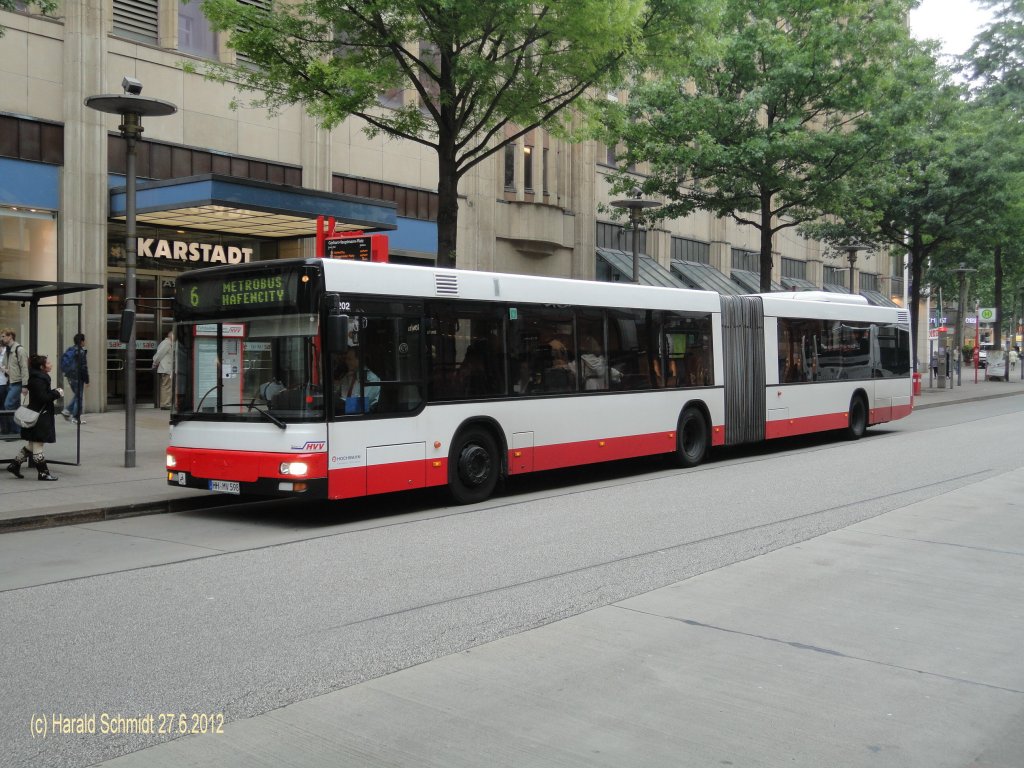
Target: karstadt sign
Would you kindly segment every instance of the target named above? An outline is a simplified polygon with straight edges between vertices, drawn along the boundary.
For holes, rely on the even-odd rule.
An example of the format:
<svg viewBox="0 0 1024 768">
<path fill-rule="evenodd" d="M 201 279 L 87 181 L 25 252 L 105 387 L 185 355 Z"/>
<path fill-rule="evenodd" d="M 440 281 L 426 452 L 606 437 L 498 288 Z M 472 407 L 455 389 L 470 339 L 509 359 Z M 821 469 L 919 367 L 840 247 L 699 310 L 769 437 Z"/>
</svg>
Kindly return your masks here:
<svg viewBox="0 0 1024 768">
<path fill-rule="evenodd" d="M 250 263 L 254 249 L 235 246 L 227 246 L 216 244 L 147 238 L 137 238 L 137 253 L 140 258 L 163 259 L 201 264 L 233 264 Z"/>
</svg>

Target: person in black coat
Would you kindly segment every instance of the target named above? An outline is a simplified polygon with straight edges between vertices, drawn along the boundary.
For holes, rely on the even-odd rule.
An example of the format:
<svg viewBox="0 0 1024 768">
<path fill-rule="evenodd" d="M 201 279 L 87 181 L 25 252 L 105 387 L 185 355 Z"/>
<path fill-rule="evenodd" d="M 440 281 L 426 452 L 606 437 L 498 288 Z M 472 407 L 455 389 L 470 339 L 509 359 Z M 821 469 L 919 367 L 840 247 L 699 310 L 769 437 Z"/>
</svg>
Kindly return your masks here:
<svg viewBox="0 0 1024 768">
<path fill-rule="evenodd" d="M 55 401 L 63 397 L 63 390 L 59 388 L 52 388 L 50 374 L 52 366 L 46 355 L 32 354 L 29 359 L 29 378 L 27 388 L 29 395 L 28 408 L 39 413 L 38 421 L 31 427 L 21 427 L 21 438 L 28 442 L 8 465 L 7 470 L 17 477 L 22 479 L 21 466 L 31 456 L 38 472 L 38 481 L 55 481 L 59 479 L 49 473 L 43 450 L 45 443 L 56 443 L 55 422 Z"/>
</svg>

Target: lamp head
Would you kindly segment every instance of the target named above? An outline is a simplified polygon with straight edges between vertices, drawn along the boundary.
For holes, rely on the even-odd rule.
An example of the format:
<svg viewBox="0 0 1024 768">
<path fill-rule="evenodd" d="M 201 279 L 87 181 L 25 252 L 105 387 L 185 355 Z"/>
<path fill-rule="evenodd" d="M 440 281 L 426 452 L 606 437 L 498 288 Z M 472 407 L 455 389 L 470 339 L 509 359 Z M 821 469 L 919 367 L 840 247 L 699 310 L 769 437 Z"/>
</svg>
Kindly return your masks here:
<svg viewBox="0 0 1024 768">
<path fill-rule="evenodd" d="M 140 95 L 142 91 L 142 83 L 138 80 L 129 76 L 125 75 L 122 80 L 122 87 L 125 93 L 129 95 Z"/>
</svg>

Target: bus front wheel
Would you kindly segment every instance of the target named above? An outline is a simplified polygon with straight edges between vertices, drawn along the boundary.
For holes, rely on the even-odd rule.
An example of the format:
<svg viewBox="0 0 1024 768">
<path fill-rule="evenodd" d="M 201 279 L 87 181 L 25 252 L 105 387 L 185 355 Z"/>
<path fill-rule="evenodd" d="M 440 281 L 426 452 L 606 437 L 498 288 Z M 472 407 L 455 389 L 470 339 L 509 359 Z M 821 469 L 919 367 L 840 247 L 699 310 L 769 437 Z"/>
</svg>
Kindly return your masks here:
<svg viewBox="0 0 1024 768">
<path fill-rule="evenodd" d="M 492 436 L 483 429 L 471 429 L 459 435 L 454 445 L 449 461 L 449 488 L 454 501 L 459 504 L 469 504 L 483 501 L 491 496 L 497 485 L 501 469 L 501 465 L 496 444 Z"/>
<path fill-rule="evenodd" d="M 700 410 L 693 408 L 687 408 L 680 418 L 677 430 L 677 446 L 674 458 L 677 465 L 683 467 L 693 467 L 699 465 L 706 457 L 709 444 L 708 426 L 704 416 Z"/>
<path fill-rule="evenodd" d="M 868 409 L 865 399 L 859 395 L 855 395 L 850 405 L 849 416 L 849 422 L 847 430 L 847 435 L 850 439 L 855 440 L 861 438 L 866 432 L 868 420 Z"/>
</svg>

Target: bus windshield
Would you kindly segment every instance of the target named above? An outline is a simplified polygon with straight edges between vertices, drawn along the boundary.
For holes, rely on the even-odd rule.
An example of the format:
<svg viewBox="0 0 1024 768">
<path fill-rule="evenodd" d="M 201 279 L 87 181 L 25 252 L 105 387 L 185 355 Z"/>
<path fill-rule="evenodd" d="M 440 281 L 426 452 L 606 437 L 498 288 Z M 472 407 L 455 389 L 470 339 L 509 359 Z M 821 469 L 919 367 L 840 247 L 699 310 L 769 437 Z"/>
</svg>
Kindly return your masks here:
<svg viewBox="0 0 1024 768">
<path fill-rule="evenodd" d="M 216 322 L 180 323 L 177 328 L 176 385 L 175 416 L 234 421 L 267 421 L 283 426 L 286 422 L 322 420 L 324 416 L 318 315 L 312 314 L 270 314 L 256 317 L 218 318 Z"/>
</svg>

